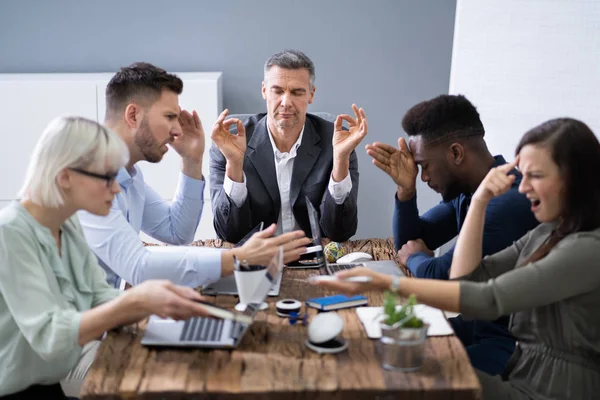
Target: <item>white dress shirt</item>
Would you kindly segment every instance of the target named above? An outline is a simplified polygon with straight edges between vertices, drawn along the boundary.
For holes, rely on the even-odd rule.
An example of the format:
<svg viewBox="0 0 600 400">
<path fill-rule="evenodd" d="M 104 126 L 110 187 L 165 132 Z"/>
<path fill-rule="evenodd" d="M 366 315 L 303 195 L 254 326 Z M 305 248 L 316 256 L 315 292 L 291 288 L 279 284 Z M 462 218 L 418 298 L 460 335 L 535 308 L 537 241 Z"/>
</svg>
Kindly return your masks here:
<svg viewBox="0 0 600 400">
<path fill-rule="evenodd" d="M 304 131 L 304 126 L 297 140 L 291 148 L 289 152 L 282 152 L 277 148 L 267 122 L 267 128 L 270 141 L 273 149 L 277 180 L 278 187 L 280 192 L 281 208 L 277 225 L 277 234 L 286 233 L 295 230 L 301 229 L 298 224 L 293 214 L 292 206 L 290 202 L 290 189 L 292 172 L 297 151 L 301 144 Z M 227 195 L 234 203 L 238 208 L 242 205 L 246 199 L 247 195 L 246 179 L 244 174 L 242 183 L 235 182 L 225 175 L 223 186 L 224 190 Z M 352 182 L 349 172 L 346 177 L 340 182 L 335 182 L 331 175 L 328 186 L 328 189 L 336 204 L 342 204 L 346 199 L 352 188 Z"/>
<path fill-rule="evenodd" d="M 118 172 L 117 180 L 121 187 L 121 191 L 115 198 L 108 216 L 97 216 L 84 211 L 78 212 L 85 235 L 89 245 L 99 259 L 99 264 L 106 270 L 108 283 L 118 286 L 119 276 L 134 285 L 150 279 L 168 279 L 175 283 L 193 287 L 218 280 L 221 274 L 221 250 L 187 246 L 170 247 L 145 247 L 139 237 L 140 230 L 156 239 L 169 244 L 182 245 L 191 243 L 200 220 L 203 204 L 204 181 L 193 179 L 180 172 L 178 185 L 173 201 L 169 203 L 144 182 L 142 173 L 136 165 L 130 173 L 124 167 Z"/>
</svg>

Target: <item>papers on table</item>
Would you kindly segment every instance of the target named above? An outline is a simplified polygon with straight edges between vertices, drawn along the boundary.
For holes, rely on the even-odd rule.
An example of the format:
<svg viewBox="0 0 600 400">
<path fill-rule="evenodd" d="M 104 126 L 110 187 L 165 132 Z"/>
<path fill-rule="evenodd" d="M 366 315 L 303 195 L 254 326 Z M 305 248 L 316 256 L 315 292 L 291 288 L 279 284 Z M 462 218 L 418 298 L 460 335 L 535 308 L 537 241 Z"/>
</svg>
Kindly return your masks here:
<svg viewBox="0 0 600 400">
<path fill-rule="evenodd" d="M 428 336 L 442 336 L 455 334 L 441 310 L 421 304 L 417 304 L 414 308 L 416 315 L 429 325 L 428 332 Z M 379 323 L 383 318 L 383 307 L 359 307 L 355 310 L 364 327 L 368 337 L 372 339 L 381 338 L 381 333 Z"/>
</svg>

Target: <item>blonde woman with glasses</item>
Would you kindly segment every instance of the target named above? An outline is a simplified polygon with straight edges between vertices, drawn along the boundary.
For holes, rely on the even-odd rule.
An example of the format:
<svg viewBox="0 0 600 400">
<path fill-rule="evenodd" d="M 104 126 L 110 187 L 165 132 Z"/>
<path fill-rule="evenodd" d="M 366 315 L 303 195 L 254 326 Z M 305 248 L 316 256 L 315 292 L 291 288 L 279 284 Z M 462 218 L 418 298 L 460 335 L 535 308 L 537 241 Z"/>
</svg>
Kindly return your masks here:
<svg viewBox="0 0 600 400">
<path fill-rule="evenodd" d="M 77 396 L 80 385 L 94 356 L 98 340 L 107 330 L 142 319 L 151 314 L 178 319 L 207 315 L 202 307 L 194 301 L 202 298 L 193 289 L 175 285 L 167 281 L 149 280 L 123 293 L 106 284 L 105 273 L 98 265 L 96 257 L 88 247 L 75 211 L 83 210 L 96 215 L 107 215 L 120 186 L 115 182 L 116 172 L 128 162 L 127 146 L 116 134 L 93 121 L 74 117 L 60 117 L 50 123 L 36 145 L 18 201 L 0 211 L 0 372 L 0 399 L 35 398 L 53 399 L 66 397 L 59 383 L 63 379 L 66 394 Z"/>
</svg>

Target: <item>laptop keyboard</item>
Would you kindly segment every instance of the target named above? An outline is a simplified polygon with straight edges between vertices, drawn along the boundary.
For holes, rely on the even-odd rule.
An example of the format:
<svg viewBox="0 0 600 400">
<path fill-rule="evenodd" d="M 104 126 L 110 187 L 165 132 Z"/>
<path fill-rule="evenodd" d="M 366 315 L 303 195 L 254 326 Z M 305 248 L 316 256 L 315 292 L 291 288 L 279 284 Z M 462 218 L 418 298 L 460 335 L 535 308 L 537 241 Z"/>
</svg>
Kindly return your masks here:
<svg viewBox="0 0 600 400">
<path fill-rule="evenodd" d="M 331 271 L 333 273 L 335 273 L 341 271 L 348 270 L 354 268 L 358 266 L 362 266 L 364 264 L 362 263 L 348 263 L 346 264 L 329 264 L 328 267 Z"/>
<path fill-rule="evenodd" d="M 221 342 L 223 331 L 225 321 L 221 319 L 217 319 L 201 317 L 195 317 L 186 321 L 182 330 L 180 338 L 180 341 L 190 341 L 194 342 L 198 341 L 207 342 Z M 239 330 L 239 323 L 232 321 L 232 325 L 230 331 L 232 336 Z"/>
</svg>

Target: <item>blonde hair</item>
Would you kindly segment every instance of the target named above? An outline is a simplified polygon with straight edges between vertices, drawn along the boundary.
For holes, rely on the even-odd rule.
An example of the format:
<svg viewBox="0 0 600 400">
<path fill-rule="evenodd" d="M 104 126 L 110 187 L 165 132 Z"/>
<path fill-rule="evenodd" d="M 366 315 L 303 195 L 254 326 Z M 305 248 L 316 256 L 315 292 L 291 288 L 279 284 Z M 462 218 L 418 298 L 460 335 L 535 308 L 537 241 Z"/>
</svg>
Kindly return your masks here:
<svg viewBox="0 0 600 400">
<path fill-rule="evenodd" d="M 129 158 L 128 148 L 122 139 L 114 132 L 94 121 L 86 118 L 65 116 L 56 118 L 49 123 L 36 145 L 31 158 L 24 183 L 18 195 L 20 199 L 26 197 L 38 205 L 56 208 L 64 204 L 63 194 L 57 182 L 58 173 L 67 168 L 92 168 L 116 172 L 128 162 Z"/>
</svg>

